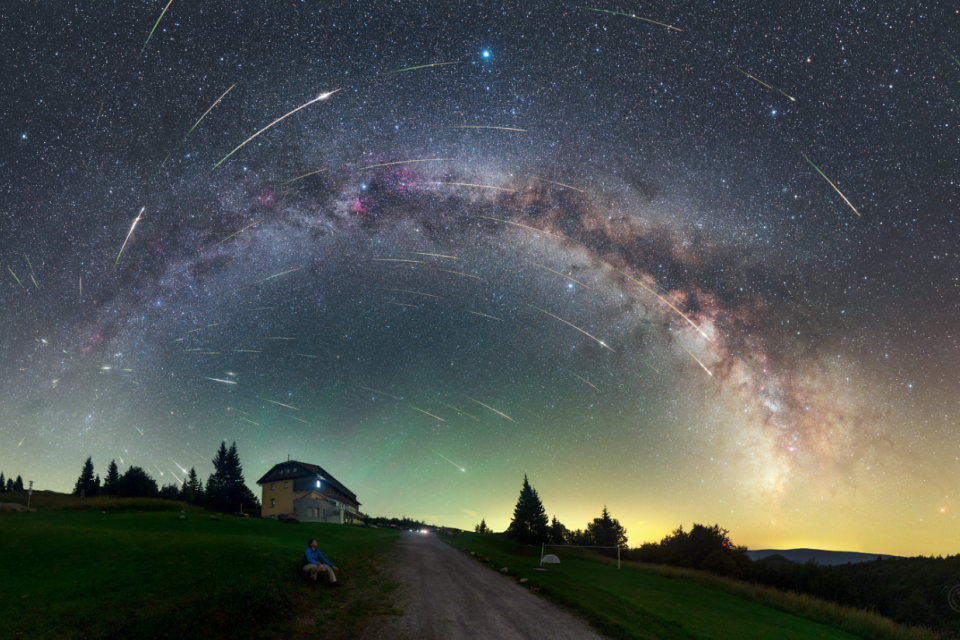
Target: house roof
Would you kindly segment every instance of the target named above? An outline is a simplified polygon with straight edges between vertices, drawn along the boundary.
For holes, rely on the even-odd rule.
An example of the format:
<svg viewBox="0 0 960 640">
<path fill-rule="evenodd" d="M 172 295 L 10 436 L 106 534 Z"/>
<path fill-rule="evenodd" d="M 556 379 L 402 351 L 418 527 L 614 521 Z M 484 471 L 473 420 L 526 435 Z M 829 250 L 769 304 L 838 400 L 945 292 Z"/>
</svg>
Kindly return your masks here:
<svg viewBox="0 0 960 640">
<path fill-rule="evenodd" d="M 262 477 L 257 481 L 258 485 L 271 482 L 301 478 L 313 478 L 319 476 L 320 480 L 328 483 L 356 503 L 356 495 L 320 466 L 293 460 L 276 464 Z"/>
</svg>

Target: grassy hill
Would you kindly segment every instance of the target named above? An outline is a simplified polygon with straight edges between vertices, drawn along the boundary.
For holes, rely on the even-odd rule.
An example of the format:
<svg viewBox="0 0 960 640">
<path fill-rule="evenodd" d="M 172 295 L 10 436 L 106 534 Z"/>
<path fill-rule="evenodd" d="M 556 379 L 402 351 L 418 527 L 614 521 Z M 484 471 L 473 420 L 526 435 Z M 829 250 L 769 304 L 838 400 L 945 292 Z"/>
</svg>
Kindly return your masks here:
<svg viewBox="0 0 960 640">
<path fill-rule="evenodd" d="M 475 554 L 480 562 L 489 559 L 491 568 L 507 567 L 515 578 L 528 578 L 527 584 L 563 607 L 580 613 L 597 629 L 612 637 L 636 639 L 672 639 L 705 638 L 737 640 L 744 638 L 779 640 L 864 638 L 914 640 L 936 638 L 932 632 L 905 628 L 869 613 L 847 609 L 810 598 L 728 580 L 702 572 L 664 568 L 625 562 L 619 571 L 615 562 L 590 551 L 563 549 L 560 565 L 544 565 L 547 571 L 538 571 L 540 549 L 518 544 L 499 535 L 462 533 L 455 538 L 441 537 L 455 546 Z"/>
<path fill-rule="evenodd" d="M 194 508 L 180 521 L 182 504 L 165 501 L 128 502 L 129 511 L 62 510 L 21 513 L 0 509 L 0 574 L 0 618 L 6 637 L 66 639 L 71 638 L 297 638 L 312 634 L 321 623 L 325 638 L 354 636 L 371 614 L 390 613 L 391 586 L 377 574 L 378 558 L 395 542 L 396 531 L 326 524 L 287 524 L 269 520 L 223 516 L 213 521 L 208 513 Z M 309 537 L 317 538 L 325 555 L 341 567 L 341 590 L 308 583 L 300 573 L 300 559 Z"/>
</svg>

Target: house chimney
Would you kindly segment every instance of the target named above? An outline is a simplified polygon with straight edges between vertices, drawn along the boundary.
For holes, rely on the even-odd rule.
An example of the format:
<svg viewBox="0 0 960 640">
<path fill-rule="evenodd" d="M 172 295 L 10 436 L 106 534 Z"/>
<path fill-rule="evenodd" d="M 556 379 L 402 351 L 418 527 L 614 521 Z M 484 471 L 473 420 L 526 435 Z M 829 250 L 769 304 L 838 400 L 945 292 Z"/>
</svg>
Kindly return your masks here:
<svg viewBox="0 0 960 640">
<path fill-rule="evenodd" d="M 290 454 L 288 454 L 288 461 L 290 461 Z"/>
</svg>

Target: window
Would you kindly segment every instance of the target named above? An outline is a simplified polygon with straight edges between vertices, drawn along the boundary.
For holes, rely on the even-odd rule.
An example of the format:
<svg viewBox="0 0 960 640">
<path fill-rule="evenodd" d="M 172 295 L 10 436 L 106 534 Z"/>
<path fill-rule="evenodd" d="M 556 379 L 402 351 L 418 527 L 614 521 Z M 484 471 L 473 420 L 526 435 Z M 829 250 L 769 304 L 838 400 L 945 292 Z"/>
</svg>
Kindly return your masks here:
<svg viewBox="0 0 960 640">
<path fill-rule="evenodd" d="M 275 508 L 275 499 L 270 499 L 270 506 L 271 508 Z"/>
<path fill-rule="evenodd" d="M 286 481 L 284 483 L 284 488 L 288 488 L 289 487 L 289 483 L 290 482 Z"/>
<path fill-rule="evenodd" d="M 271 483 L 270 488 L 272 490 L 276 489 L 275 488 L 275 483 Z"/>
</svg>

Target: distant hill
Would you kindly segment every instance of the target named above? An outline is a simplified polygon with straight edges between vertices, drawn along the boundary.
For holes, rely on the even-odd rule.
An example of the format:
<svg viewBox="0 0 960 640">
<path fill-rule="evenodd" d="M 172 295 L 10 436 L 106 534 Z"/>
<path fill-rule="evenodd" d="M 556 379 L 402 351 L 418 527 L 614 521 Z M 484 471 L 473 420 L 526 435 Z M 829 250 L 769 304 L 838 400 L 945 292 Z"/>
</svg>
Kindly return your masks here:
<svg viewBox="0 0 960 640">
<path fill-rule="evenodd" d="M 774 560 L 774 565 L 778 566 L 785 560 L 800 563 L 805 563 L 812 559 L 821 565 L 830 566 L 852 563 L 857 563 L 874 561 L 878 556 L 884 559 L 899 558 L 892 555 L 810 549 L 792 549 L 790 550 L 748 550 L 747 555 L 755 561 L 772 556 L 781 556 Z"/>
</svg>

